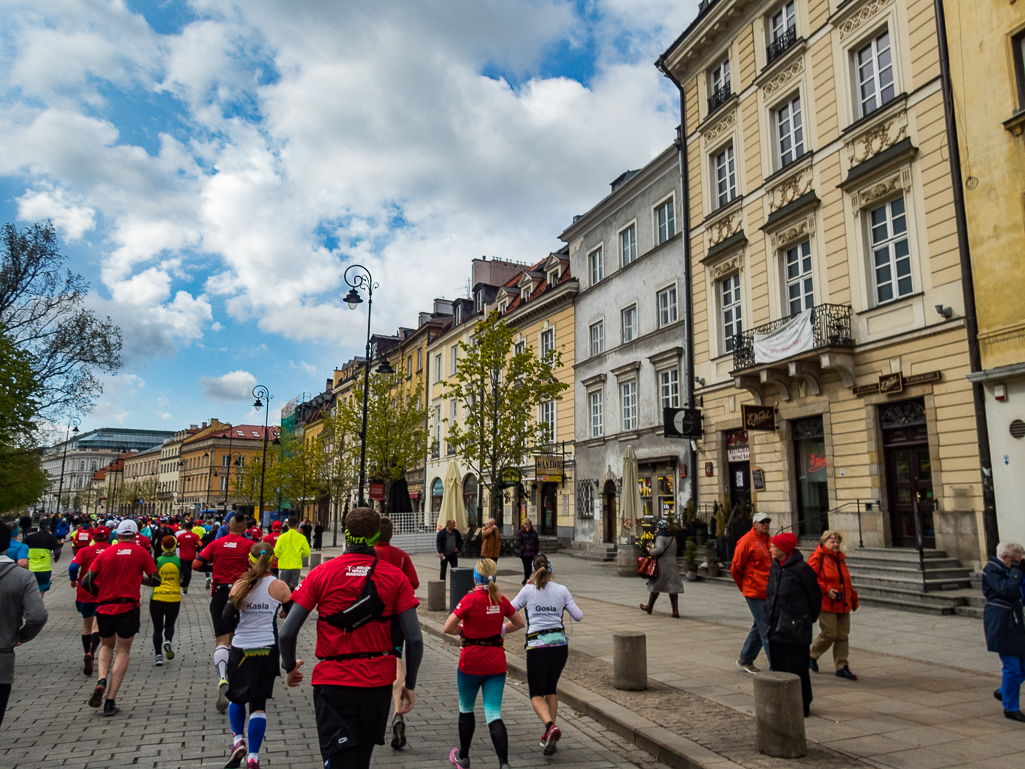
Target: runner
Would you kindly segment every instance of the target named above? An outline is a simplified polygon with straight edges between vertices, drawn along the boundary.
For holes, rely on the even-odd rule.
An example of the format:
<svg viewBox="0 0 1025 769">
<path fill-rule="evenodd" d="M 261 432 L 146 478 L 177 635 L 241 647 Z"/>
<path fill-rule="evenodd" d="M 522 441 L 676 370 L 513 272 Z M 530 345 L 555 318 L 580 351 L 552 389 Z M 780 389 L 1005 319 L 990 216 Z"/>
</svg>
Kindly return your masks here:
<svg viewBox="0 0 1025 769">
<path fill-rule="evenodd" d="M 557 685 L 568 658 L 568 641 L 563 623 L 563 611 L 568 612 L 574 621 L 579 622 L 584 616 L 566 587 L 551 580 L 552 570 L 551 564 L 546 554 L 540 553 L 533 559 L 533 570 L 528 584 L 524 586 L 511 603 L 517 611 L 525 609 L 527 628 L 526 640 L 528 689 L 534 711 L 546 726 L 540 742 L 545 756 L 555 754 L 561 731 L 556 724 L 558 704 Z"/>
<path fill-rule="evenodd" d="M 124 520 L 117 526 L 118 544 L 107 548 L 93 560 L 83 579 L 83 585 L 97 596 L 97 621 L 101 644 L 99 652 L 97 685 L 87 704 L 96 709 L 103 703 L 103 716 L 114 716 L 119 710 L 115 700 L 128 667 L 131 647 L 135 636 L 140 630 L 141 584 L 158 585 L 160 580 L 156 565 L 148 552 L 134 543 L 138 528 L 133 520 Z M 110 677 L 109 689 L 107 683 L 108 673 Z"/>
<path fill-rule="evenodd" d="M 81 585 L 80 578 L 88 571 L 96 557 L 107 548 L 110 531 L 105 527 L 96 527 L 92 532 L 95 543 L 80 549 L 69 566 L 69 575 L 72 586 L 76 588 L 76 608 L 83 618 L 82 635 L 82 643 L 84 652 L 83 665 L 83 675 L 93 674 L 94 659 L 100 640 L 96 618 L 97 598 Z"/>
<path fill-rule="evenodd" d="M 269 533 L 263 537 L 263 541 L 269 543 L 273 549 L 281 535 L 282 525 L 281 521 L 274 521 L 271 525 L 271 529 Z M 277 578 L 279 575 L 278 563 L 276 558 L 272 558 L 271 565 L 271 574 Z"/>
<path fill-rule="evenodd" d="M 93 540 L 93 530 L 87 518 L 83 518 L 79 526 L 72 535 L 71 544 L 75 554 L 85 547 L 89 546 Z"/>
<path fill-rule="evenodd" d="M 61 553 L 61 543 L 54 535 L 49 532 L 49 521 L 43 517 L 40 521 L 40 529 L 28 535 L 24 540 L 29 549 L 29 569 L 34 575 L 41 593 L 47 592 L 51 585 L 52 570 L 51 555 L 53 562 L 59 561 Z"/>
<path fill-rule="evenodd" d="M 423 642 L 416 614 L 417 601 L 408 580 L 392 565 L 380 562 L 373 549 L 380 532 L 380 515 L 368 508 L 354 508 L 346 515 L 346 552 L 312 570 L 292 597 L 293 605 L 280 633 L 281 659 L 288 686 L 295 687 L 303 680 L 302 663 L 295 655 L 297 636 L 303 623 L 314 609 L 318 610 L 316 656 L 320 661 L 313 670 L 314 703 L 321 753 L 327 768 L 364 769 L 369 767 L 375 745 L 383 744 L 395 671 L 391 630 L 387 621 L 398 625 L 406 646 L 407 661 L 402 716 L 415 706 L 414 689 L 423 651 Z"/>
<path fill-rule="evenodd" d="M 246 769 L 259 769 L 259 753 L 266 728 L 266 701 L 272 697 L 275 678 L 280 677 L 280 663 L 275 616 L 279 606 L 288 602 L 292 596 L 286 584 L 270 575 L 271 548 L 265 543 L 257 541 L 249 550 L 250 569 L 237 579 L 230 592 L 227 612 L 238 613 L 237 628 L 232 640 L 228 670 L 229 687 L 227 696 L 230 702 L 228 711 L 233 737 L 231 752 L 224 769 L 240 768 L 242 760 L 246 759 Z M 249 706 L 248 747 L 245 740 L 247 704 Z"/>
<path fill-rule="evenodd" d="M 191 527 L 190 522 L 186 520 L 179 531 L 175 534 L 177 542 L 178 552 L 181 563 L 181 573 L 180 582 L 183 594 L 187 594 L 192 574 L 192 564 L 196 557 L 201 541 L 201 536 L 197 535 Z"/>
<path fill-rule="evenodd" d="M 419 585 L 418 575 L 409 555 L 401 549 L 390 545 L 393 534 L 393 523 L 388 517 L 381 517 L 380 539 L 374 548 L 379 559 L 398 568 L 405 574 L 415 592 Z M 402 708 L 401 693 L 405 678 L 402 662 L 402 637 L 397 632 L 397 628 L 393 625 L 393 645 L 396 662 L 397 675 L 394 683 L 392 696 L 394 712 L 392 727 L 393 734 L 391 745 L 392 749 L 400 749 L 406 745 L 404 716 L 398 713 Z"/>
<path fill-rule="evenodd" d="M 303 564 L 302 559 L 309 556 L 310 552 L 309 541 L 296 529 L 297 521 L 296 517 L 289 517 L 288 522 L 288 528 L 277 541 L 274 548 L 274 554 L 278 562 L 279 578 L 286 582 L 291 590 L 295 590 L 298 586 Z"/>
<path fill-rule="evenodd" d="M 205 571 L 212 566 L 212 582 L 210 610 L 216 640 L 213 661 L 218 677 L 216 709 L 223 714 L 228 708 L 227 690 L 228 686 L 226 669 L 228 664 L 231 638 L 234 628 L 230 620 L 226 619 L 223 614 L 231 587 L 235 580 L 249 569 L 249 550 L 252 544 L 243 534 L 245 525 L 241 517 L 233 517 L 229 524 L 230 532 L 206 546 L 193 563 L 193 569 Z"/>
<path fill-rule="evenodd" d="M 497 564 L 492 559 L 481 559 L 474 568 L 475 588 L 463 598 L 445 622 L 443 633 L 462 636 L 460 660 L 457 675 L 459 698 L 459 747 L 452 749 L 449 758 L 451 763 L 463 769 L 470 767 L 469 751 L 475 729 L 474 710 L 478 692 L 482 691 L 485 717 L 501 769 L 508 769 L 508 733 L 500 714 L 507 670 L 503 635 L 525 627 L 523 619 L 499 590 L 496 582 Z"/>
<path fill-rule="evenodd" d="M 154 666 L 162 666 L 165 658 L 172 661 L 176 655 L 172 645 L 176 622 L 181 608 L 182 592 L 181 584 L 182 560 L 175 553 L 176 539 L 168 534 L 161 542 L 162 553 L 156 561 L 160 582 L 158 586 L 154 588 L 149 606 L 153 629 L 153 640 L 155 652 Z"/>
</svg>

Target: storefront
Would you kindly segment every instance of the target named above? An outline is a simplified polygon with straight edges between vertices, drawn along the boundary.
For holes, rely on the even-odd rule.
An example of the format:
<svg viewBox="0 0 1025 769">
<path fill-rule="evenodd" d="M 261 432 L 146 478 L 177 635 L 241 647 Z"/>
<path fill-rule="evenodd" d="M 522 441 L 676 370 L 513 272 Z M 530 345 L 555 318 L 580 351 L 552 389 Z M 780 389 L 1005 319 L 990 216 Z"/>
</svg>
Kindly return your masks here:
<svg viewBox="0 0 1025 769">
<path fill-rule="evenodd" d="M 668 519 L 676 514 L 676 487 L 675 478 L 677 461 L 675 457 L 661 457 L 649 459 L 641 459 L 638 463 L 638 484 L 644 510 L 644 515 L 655 519 L 664 518 Z"/>
<path fill-rule="evenodd" d="M 826 448 L 822 415 L 796 420 L 791 423 L 796 483 L 796 504 L 800 537 L 819 537 L 828 527 L 829 493 Z"/>
<path fill-rule="evenodd" d="M 736 509 L 739 505 L 750 506 L 751 502 L 750 473 L 750 450 L 747 431 L 742 429 L 725 432 L 726 456 L 728 467 L 727 471 L 729 494 L 732 507 Z"/>
<path fill-rule="evenodd" d="M 431 506 L 431 511 L 435 513 L 440 513 L 442 506 L 442 502 L 444 494 L 444 484 L 442 478 L 436 478 L 432 483 Z"/>
<path fill-rule="evenodd" d="M 900 547 L 917 547 L 916 512 L 920 517 L 924 547 L 935 548 L 934 503 L 931 461 L 928 442 L 927 420 L 923 400 L 917 399 L 879 406 L 879 422 L 883 437 L 886 483 L 892 545 Z"/>
</svg>

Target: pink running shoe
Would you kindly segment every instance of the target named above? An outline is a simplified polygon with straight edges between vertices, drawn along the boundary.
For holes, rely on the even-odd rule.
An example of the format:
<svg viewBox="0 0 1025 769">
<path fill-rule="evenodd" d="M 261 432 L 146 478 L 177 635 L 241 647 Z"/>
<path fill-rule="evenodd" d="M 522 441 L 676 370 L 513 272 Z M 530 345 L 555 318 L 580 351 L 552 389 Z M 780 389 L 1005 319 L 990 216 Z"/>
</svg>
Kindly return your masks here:
<svg viewBox="0 0 1025 769">
<path fill-rule="evenodd" d="M 452 750 L 449 757 L 450 762 L 461 769 L 469 769 L 470 765 L 470 761 L 469 756 L 462 758 L 459 755 L 459 748 L 457 747 Z"/>
<path fill-rule="evenodd" d="M 561 730 L 554 724 L 546 730 L 545 737 L 541 744 L 543 748 L 543 755 L 548 756 L 553 755 L 557 749 L 556 744 L 561 737 Z"/>
<path fill-rule="evenodd" d="M 259 759 L 252 758 L 247 761 L 246 765 L 246 769 L 259 769 Z"/>
</svg>

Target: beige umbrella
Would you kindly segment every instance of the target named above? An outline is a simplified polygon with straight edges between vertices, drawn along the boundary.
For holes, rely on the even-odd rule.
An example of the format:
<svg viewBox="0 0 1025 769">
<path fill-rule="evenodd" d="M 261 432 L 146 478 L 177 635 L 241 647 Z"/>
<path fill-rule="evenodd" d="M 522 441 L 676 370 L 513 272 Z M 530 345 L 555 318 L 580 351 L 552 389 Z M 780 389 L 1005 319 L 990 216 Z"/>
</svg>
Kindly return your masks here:
<svg viewBox="0 0 1025 769">
<path fill-rule="evenodd" d="M 620 506 L 620 522 L 621 536 L 625 538 L 630 533 L 636 534 L 640 518 L 645 514 L 638 484 L 638 463 L 636 453 L 632 447 L 628 445 L 623 457 L 622 488 Z M 624 519 L 631 519 L 632 527 L 628 532 L 622 525 Z"/>
<path fill-rule="evenodd" d="M 456 520 L 456 530 L 465 532 L 468 527 L 462 493 L 460 473 L 456 461 L 450 461 L 445 476 L 443 498 L 438 521 L 438 530 L 445 527 L 447 520 Z"/>
</svg>

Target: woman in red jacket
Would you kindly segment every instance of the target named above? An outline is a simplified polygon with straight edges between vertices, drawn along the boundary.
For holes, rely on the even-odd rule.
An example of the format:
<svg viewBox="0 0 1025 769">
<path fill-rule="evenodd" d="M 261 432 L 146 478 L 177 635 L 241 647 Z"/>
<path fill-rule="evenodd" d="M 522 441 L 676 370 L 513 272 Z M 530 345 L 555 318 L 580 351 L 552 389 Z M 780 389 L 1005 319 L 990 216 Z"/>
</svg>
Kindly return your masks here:
<svg viewBox="0 0 1025 769">
<path fill-rule="evenodd" d="M 821 611 L 818 618 L 820 633 L 812 644 L 810 652 L 810 667 L 814 672 L 818 672 L 817 660 L 832 646 L 836 677 L 857 681 L 857 676 L 851 672 L 848 666 L 848 642 L 850 626 L 850 613 L 858 608 L 858 596 L 852 585 L 844 554 L 840 550 L 843 538 L 839 531 L 827 531 L 822 534 L 818 548 L 807 560 L 808 565 L 814 570 L 822 593 Z"/>
</svg>

